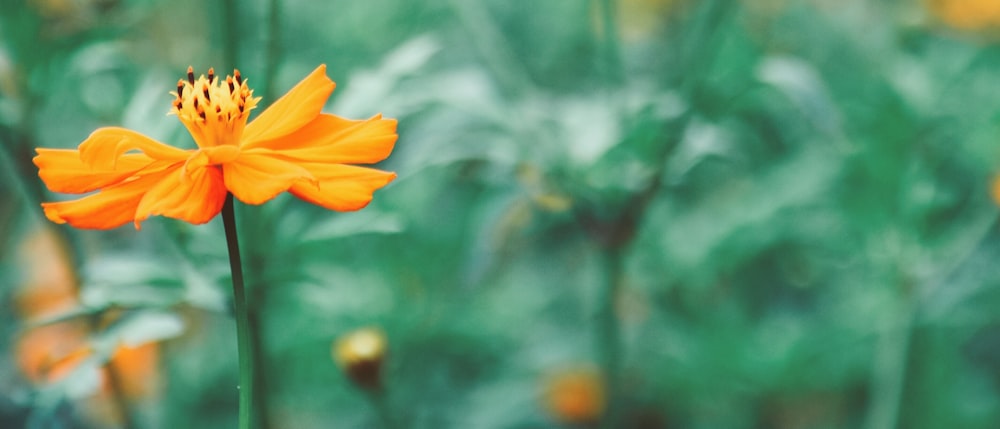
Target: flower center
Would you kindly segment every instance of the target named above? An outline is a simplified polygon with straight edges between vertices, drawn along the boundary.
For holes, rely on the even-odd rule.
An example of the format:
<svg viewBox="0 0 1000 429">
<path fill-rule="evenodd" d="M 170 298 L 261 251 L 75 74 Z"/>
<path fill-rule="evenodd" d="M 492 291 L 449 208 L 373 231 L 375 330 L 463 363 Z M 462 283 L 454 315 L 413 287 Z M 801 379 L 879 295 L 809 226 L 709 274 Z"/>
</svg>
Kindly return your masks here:
<svg viewBox="0 0 1000 429">
<path fill-rule="evenodd" d="M 242 78 L 238 70 L 234 70 L 233 76 L 226 76 L 225 81 L 216 76 L 212 68 L 208 69 L 207 77 L 203 75 L 195 79 L 193 68 L 189 67 L 187 73 L 187 80 L 178 80 L 177 91 L 170 93 L 176 96 L 171 113 L 175 113 L 189 131 L 199 147 L 204 148 L 226 145 L 237 146 L 251 110 L 256 107 L 259 97 L 253 97 L 253 91 L 247 87 L 246 80 Z"/>
</svg>

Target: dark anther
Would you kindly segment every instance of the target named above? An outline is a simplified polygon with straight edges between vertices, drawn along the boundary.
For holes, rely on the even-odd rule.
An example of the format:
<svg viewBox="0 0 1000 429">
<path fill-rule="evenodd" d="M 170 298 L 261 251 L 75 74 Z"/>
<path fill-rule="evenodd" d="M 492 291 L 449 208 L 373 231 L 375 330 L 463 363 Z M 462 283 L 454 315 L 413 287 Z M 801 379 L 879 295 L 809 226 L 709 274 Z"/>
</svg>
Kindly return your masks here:
<svg viewBox="0 0 1000 429">
<path fill-rule="evenodd" d="M 232 94 L 233 93 L 235 89 L 233 81 L 231 77 L 227 77 L 227 82 L 229 89 L 230 94 Z"/>
<path fill-rule="evenodd" d="M 241 114 L 244 113 L 244 104 L 242 103 L 241 102 L 238 106 L 239 110 Z"/>
<path fill-rule="evenodd" d="M 191 66 L 190 65 L 187 71 L 187 76 L 189 83 L 193 85 L 195 82 L 193 67 Z"/>
<path fill-rule="evenodd" d="M 200 118 L 204 120 L 206 119 L 206 115 L 204 111 L 201 111 L 199 114 Z"/>
<path fill-rule="evenodd" d="M 208 71 L 208 75 L 207 77 L 210 84 L 213 83 L 215 75 L 214 74 L 214 68 L 210 68 Z"/>
<path fill-rule="evenodd" d="M 221 114 L 221 106 L 217 105 L 216 108 L 216 110 L 217 114 Z"/>
<path fill-rule="evenodd" d="M 179 98 L 175 100 L 174 105 L 177 110 L 181 110 L 183 106 L 183 103 L 181 99 Z"/>
<path fill-rule="evenodd" d="M 237 85 L 242 85 L 242 78 L 239 71 L 238 70 L 234 70 L 234 78 L 236 81 Z"/>
<path fill-rule="evenodd" d="M 198 100 L 200 100 L 196 97 L 192 97 L 194 98 L 193 106 L 197 111 L 198 107 Z"/>
<path fill-rule="evenodd" d="M 208 86 L 205 86 L 203 90 L 203 94 L 207 101 L 211 102 L 209 90 Z"/>
<path fill-rule="evenodd" d="M 177 86 L 177 95 L 179 99 L 183 97 L 183 87 L 184 89 L 183 81 L 181 80 L 179 80 Z"/>
</svg>

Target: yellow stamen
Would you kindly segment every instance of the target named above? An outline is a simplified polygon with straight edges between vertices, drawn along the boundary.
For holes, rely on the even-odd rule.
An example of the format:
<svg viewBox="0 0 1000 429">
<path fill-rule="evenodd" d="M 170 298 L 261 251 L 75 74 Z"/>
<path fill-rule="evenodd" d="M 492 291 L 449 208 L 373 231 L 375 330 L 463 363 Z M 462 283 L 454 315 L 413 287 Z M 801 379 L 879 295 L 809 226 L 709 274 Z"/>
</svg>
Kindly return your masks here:
<svg viewBox="0 0 1000 429">
<path fill-rule="evenodd" d="M 172 111 L 191 133 L 197 145 L 202 148 L 230 145 L 237 146 L 251 110 L 256 107 L 259 97 L 253 97 L 253 92 L 242 78 L 238 70 L 234 70 L 233 76 L 226 76 L 225 83 L 215 78 L 214 69 L 209 69 L 207 78 L 204 74 L 195 80 L 193 68 L 189 66 L 186 80 L 179 80 Z"/>
</svg>

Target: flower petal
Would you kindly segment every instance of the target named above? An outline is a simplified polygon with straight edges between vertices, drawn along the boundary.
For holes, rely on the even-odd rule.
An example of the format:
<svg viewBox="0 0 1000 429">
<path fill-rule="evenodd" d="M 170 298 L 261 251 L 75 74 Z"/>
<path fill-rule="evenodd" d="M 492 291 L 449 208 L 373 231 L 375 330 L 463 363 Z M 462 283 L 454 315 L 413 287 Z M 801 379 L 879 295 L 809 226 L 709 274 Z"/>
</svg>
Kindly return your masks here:
<svg viewBox="0 0 1000 429">
<path fill-rule="evenodd" d="M 242 153 L 233 161 L 223 164 L 223 169 L 225 186 L 238 199 L 245 203 L 254 205 L 261 204 L 273 198 L 280 193 L 286 191 L 295 183 L 305 181 L 315 187 L 315 179 L 310 171 L 294 163 L 265 154 L 255 153 Z"/>
<path fill-rule="evenodd" d="M 244 144 L 258 141 L 274 139 L 291 133 L 312 121 L 318 115 L 334 89 L 335 85 L 326 75 L 326 65 L 321 65 L 283 96 L 277 100 L 246 126 L 242 139 Z"/>
<path fill-rule="evenodd" d="M 332 210 L 341 211 L 351 211 L 358 210 L 366 206 L 371 200 L 374 191 L 384 186 L 396 178 L 396 174 L 369 168 L 349 165 L 331 164 L 311 164 L 305 165 L 319 180 L 318 186 L 300 182 L 292 186 L 290 192 L 304 200 Z"/>
<path fill-rule="evenodd" d="M 139 150 L 152 159 L 176 161 L 188 157 L 188 151 L 176 148 L 156 141 L 139 133 L 124 128 L 114 127 L 106 127 L 95 130 L 79 147 L 81 160 L 86 164 L 98 169 L 111 170 L 116 169 L 116 164 L 123 154 L 131 150 Z"/>
<path fill-rule="evenodd" d="M 140 229 L 140 222 L 152 215 L 161 215 L 185 221 L 194 224 L 202 224 L 208 222 L 220 212 L 227 194 L 220 169 L 213 166 L 203 166 L 198 168 L 178 169 L 165 176 L 146 193 L 136 209 L 134 217 L 136 228 Z"/>
<path fill-rule="evenodd" d="M 85 164 L 81 159 L 79 151 L 75 150 L 36 148 L 38 155 L 32 160 L 39 169 L 39 176 L 51 191 L 65 193 L 86 193 L 119 182 L 145 168 L 152 166 L 155 161 L 151 158 L 143 154 L 127 154 L 120 157 L 114 167 L 110 169 L 103 169 Z"/>
<path fill-rule="evenodd" d="M 307 125 L 289 135 L 276 139 L 256 143 L 245 147 L 252 149 L 260 148 L 273 150 L 286 157 L 304 161 L 336 163 L 356 163 L 369 164 L 378 162 L 389 156 L 398 137 L 396 133 L 397 121 L 393 119 L 383 119 L 379 114 L 367 120 L 350 120 L 333 115 L 321 114 Z"/>
<path fill-rule="evenodd" d="M 95 194 L 71 201 L 48 203 L 41 203 L 47 218 L 56 223 L 61 224 L 68 223 L 76 228 L 91 229 L 111 229 L 122 225 L 134 219 L 137 207 L 146 192 L 172 170 L 167 170 L 154 174 L 142 176 L 107 187 Z"/>
</svg>

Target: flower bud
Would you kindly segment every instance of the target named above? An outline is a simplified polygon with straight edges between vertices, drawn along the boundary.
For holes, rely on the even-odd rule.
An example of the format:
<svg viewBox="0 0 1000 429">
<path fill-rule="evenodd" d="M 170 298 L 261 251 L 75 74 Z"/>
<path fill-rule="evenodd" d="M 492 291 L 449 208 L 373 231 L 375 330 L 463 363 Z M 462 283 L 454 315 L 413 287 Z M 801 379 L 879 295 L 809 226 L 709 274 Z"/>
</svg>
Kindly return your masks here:
<svg viewBox="0 0 1000 429">
<path fill-rule="evenodd" d="M 360 387 L 367 389 L 376 389 L 381 387 L 381 369 L 387 350 L 387 340 L 381 329 L 368 327 L 356 330 L 345 335 L 335 342 L 332 350 L 334 359 L 349 378 Z"/>
</svg>

